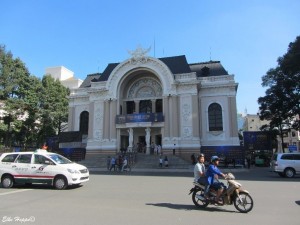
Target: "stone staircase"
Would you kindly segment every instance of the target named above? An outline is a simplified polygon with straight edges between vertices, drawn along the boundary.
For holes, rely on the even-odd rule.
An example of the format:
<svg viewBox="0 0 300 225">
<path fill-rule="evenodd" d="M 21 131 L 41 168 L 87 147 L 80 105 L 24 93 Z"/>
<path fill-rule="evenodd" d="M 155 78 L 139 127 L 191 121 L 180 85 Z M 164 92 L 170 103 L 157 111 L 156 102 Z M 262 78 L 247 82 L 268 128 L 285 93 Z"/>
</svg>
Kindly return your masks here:
<svg viewBox="0 0 300 225">
<path fill-rule="evenodd" d="M 87 167 L 88 168 L 107 168 L 107 160 L 108 156 L 112 156 L 110 155 L 100 154 L 102 155 L 94 155 L 86 156 L 86 158 L 78 163 L 81 164 Z"/>
<path fill-rule="evenodd" d="M 135 162 L 132 168 L 145 169 L 156 169 L 160 168 L 159 165 L 159 156 L 157 155 L 148 155 L 140 153 L 139 152 L 136 156 Z M 83 160 L 79 162 L 80 164 L 84 165 L 89 168 L 106 168 L 107 166 L 107 160 L 108 156 L 112 156 L 113 155 L 109 155 L 101 154 L 102 155 L 98 155 L 88 156 Z M 174 169 L 189 169 L 194 168 L 192 164 L 175 155 L 167 155 L 169 163 L 169 167 L 167 168 Z M 164 155 L 163 158 L 164 160 Z M 164 168 L 164 163 L 163 166 Z"/>
<path fill-rule="evenodd" d="M 159 165 L 159 156 L 157 155 L 152 155 L 138 154 L 137 159 L 137 161 L 134 167 L 134 168 L 138 168 L 142 169 L 144 168 L 151 169 L 155 169 L 160 168 Z M 179 157 L 175 155 L 167 155 L 169 164 L 168 168 L 175 169 L 189 169 L 191 166 L 191 164 Z M 164 155 L 162 158 L 164 159 Z M 163 162 L 163 166 L 164 168 L 164 164 Z"/>
</svg>

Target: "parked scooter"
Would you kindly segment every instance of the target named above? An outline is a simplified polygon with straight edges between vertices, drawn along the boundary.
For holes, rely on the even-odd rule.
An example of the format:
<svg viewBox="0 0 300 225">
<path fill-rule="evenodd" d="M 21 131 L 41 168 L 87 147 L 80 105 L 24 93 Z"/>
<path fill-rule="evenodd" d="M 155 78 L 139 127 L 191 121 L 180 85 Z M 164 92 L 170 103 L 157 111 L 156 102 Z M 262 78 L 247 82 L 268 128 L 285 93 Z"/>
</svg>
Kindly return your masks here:
<svg viewBox="0 0 300 225">
<path fill-rule="evenodd" d="M 243 189 L 241 184 L 236 181 L 234 176 L 231 172 L 226 175 L 227 184 L 227 188 L 223 192 L 220 197 L 220 202 L 222 202 L 217 205 L 230 205 L 234 204 L 235 208 L 242 213 L 246 213 L 251 211 L 253 207 L 254 203 L 252 198 L 247 190 Z M 208 198 L 205 198 L 204 195 L 205 185 L 200 184 L 194 181 L 194 187 L 191 189 L 189 194 L 192 194 L 192 198 L 193 202 L 196 206 L 200 208 L 204 208 L 211 204 L 216 204 L 215 201 L 216 194 L 217 194 L 215 190 L 211 189 L 208 194 Z"/>
</svg>

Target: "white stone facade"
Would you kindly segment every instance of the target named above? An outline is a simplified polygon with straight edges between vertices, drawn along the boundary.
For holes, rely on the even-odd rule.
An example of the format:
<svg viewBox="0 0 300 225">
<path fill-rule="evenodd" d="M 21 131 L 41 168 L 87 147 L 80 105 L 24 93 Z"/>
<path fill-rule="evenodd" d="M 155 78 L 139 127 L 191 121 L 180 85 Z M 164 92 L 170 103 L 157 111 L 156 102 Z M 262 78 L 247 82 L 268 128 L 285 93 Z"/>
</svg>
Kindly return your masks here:
<svg viewBox="0 0 300 225">
<path fill-rule="evenodd" d="M 234 80 L 234 76 L 226 74 L 215 76 L 202 77 L 197 75 L 198 71 L 190 70 L 187 63 L 182 63 L 188 69 L 182 70 L 174 63 L 176 58 L 164 58 L 160 59 L 146 56 L 145 52 L 136 52 L 130 58 L 118 64 L 108 73 L 99 74 L 99 79 L 93 80 L 87 85 L 71 91 L 69 103 L 69 131 L 80 131 L 82 125 L 81 116 L 83 112 L 88 112 L 88 139 L 86 149 L 88 153 L 96 152 L 98 153 L 111 151 L 116 152 L 125 147 L 130 151 L 144 142 L 144 152 L 150 153 L 150 143 L 160 144 L 165 152 L 170 151 L 175 147 L 177 152 L 182 153 L 199 152 L 201 146 L 239 146 L 237 126 L 236 99 L 237 84 Z M 222 129 L 217 131 L 209 131 L 208 106 L 213 103 L 218 103 L 222 109 Z M 131 137 L 133 142 L 133 147 L 130 146 Z M 181 63 L 186 58 L 180 57 Z M 128 131 L 132 128 L 132 134 Z"/>
</svg>

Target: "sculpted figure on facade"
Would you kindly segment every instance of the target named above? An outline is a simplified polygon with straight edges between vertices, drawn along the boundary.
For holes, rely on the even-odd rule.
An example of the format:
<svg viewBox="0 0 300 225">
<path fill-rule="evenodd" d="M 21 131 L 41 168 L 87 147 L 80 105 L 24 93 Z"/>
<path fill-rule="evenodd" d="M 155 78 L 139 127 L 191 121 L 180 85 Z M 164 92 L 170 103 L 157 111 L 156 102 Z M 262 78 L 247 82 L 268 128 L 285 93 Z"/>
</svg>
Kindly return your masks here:
<svg viewBox="0 0 300 225">
<path fill-rule="evenodd" d="M 132 148 L 133 144 L 133 130 L 134 129 L 130 128 L 127 130 L 129 134 L 129 146 L 127 147 Z"/>
<path fill-rule="evenodd" d="M 151 129 L 148 127 L 145 129 L 146 133 L 146 146 L 149 147 L 150 145 L 150 133 Z"/>
<path fill-rule="evenodd" d="M 132 51 L 127 50 L 129 51 L 128 52 L 131 56 L 131 60 L 129 61 L 133 64 L 139 63 L 143 63 L 147 62 L 147 58 L 146 54 L 150 51 L 151 47 L 147 48 L 149 49 L 144 49 L 140 46 L 138 46 L 136 50 Z"/>
</svg>

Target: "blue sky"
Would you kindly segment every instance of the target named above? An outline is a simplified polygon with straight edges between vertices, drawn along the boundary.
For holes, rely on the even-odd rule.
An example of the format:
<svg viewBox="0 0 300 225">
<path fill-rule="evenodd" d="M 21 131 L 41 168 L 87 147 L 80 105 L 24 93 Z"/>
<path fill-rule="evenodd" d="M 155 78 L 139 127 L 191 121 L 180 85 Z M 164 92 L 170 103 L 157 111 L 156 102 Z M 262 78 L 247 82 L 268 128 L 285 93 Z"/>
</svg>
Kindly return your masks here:
<svg viewBox="0 0 300 225">
<path fill-rule="evenodd" d="M 47 67 L 63 65 L 74 72 L 77 78 L 84 79 L 87 74 L 103 71 L 108 63 L 125 61 L 129 56 L 127 50 L 134 50 L 139 44 L 144 48 L 152 47 L 149 56 L 162 57 L 185 55 L 189 63 L 203 62 L 211 60 L 219 60 L 228 72 L 235 75 L 235 79 L 239 86 L 237 96 L 237 102 L 238 112 L 244 112 L 246 108 L 248 113 L 253 114 L 258 112 L 257 98 L 264 95 L 264 90 L 261 86 L 261 77 L 270 69 L 277 66 L 277 58 L 286 53 L 289 43 L 295 41 L 296 37 L 300 35 L 300 1 L 293 0 L 178 0 L 68 0 L 0 0 L 0 43 L 23 61 L 32 74 L 39 77 L 43 76 Z"/>
</svg>

